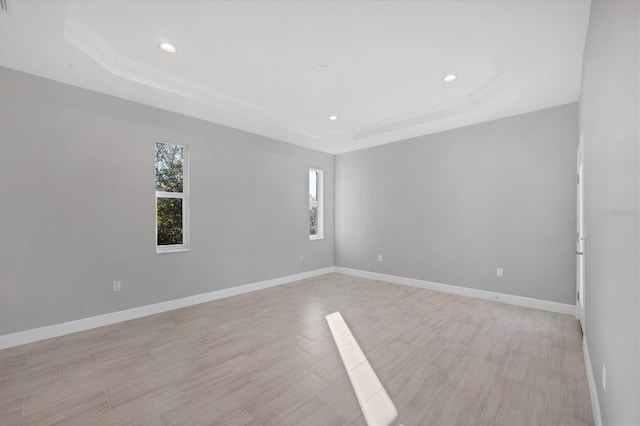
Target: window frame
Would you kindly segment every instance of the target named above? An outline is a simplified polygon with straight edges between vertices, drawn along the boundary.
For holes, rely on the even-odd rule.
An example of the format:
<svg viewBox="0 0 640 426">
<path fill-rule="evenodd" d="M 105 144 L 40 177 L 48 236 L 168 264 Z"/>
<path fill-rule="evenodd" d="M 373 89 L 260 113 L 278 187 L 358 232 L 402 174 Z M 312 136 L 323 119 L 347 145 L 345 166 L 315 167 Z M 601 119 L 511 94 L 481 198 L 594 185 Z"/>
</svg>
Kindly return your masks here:
<svg viewBox="0 0 640 426">
<path fill-rule="evenodd" d="M 156 144 L 161 144 L 178 146 L 183 148 L 183 171 L 182 192 L 168 192 L 155 190 L 155 245 L 157 254 L 168 253 L 183 252 L 190 251 L 190 243 L 189 196 L 189 150 L 187 145 L 179 144 L 157 140 L 154 142 L 154 154 L 156 149 Z M 182 244 L 162 245 L 158 244 L 158 198 L 178 199 L 182 199 L 182 240 Z M 155 154 L 154 157 L 154 188 L 156 184 L 155 169 Z"/>
<path fill-rule="evenodd" d="M 310 217 L 308 222 L 309 230 L 309 240 L 322 240 L 324 237 L 323 229 L 324 221 L 323 209 L 324 201 L 324 170 L 313 168 L 309 168 L 307 176 L 309 180 L 307 182 L 307 188 L 310 188 L 310 177 L 312 172 L 316 172 L 316 195 L 317 201 L 312 201 L 309 193 L 309 203 L 308 208 L 310 212 L 313 206 L 317 206 L 317 230 L 316 235 L 311 235 L 310 222 Z"/>
</svg>

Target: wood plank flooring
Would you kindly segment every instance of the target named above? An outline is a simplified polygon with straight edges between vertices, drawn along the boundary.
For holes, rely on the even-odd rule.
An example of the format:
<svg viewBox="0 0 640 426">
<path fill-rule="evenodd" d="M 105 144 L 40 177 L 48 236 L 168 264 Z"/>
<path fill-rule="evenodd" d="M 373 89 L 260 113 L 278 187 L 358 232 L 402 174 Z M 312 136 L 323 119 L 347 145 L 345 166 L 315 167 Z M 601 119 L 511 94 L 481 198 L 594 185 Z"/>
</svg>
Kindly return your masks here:
<svg viewBox="0 0 640 426">
<path fill-rule="evenodd" d="M 0 351 L 0 425 L 8 425 L 289 425 L 359 425 L 365 422 L 324 316 L 339 310 L 399 411 L 396 425 L 593 425 L 578 323 L 574 317 L 337 274 L 329 275 Z"/>
</svg>

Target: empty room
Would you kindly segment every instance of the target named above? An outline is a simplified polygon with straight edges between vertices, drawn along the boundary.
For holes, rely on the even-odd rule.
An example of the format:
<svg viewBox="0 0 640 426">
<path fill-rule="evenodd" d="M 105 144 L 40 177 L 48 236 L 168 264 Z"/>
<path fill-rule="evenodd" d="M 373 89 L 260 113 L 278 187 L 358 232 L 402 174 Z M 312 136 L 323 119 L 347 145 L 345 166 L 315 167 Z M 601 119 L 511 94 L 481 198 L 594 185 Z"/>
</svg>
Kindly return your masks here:
<svg viewBox="0 0 640 426">
<path fill-rule="evenodd" d="M 423 1 L 253 0 L 0 0 L 0 425 L 245 425 L 262 426 L 307 425 L 640 425 L 640 0 L 427 0 Z"/>
</svg>

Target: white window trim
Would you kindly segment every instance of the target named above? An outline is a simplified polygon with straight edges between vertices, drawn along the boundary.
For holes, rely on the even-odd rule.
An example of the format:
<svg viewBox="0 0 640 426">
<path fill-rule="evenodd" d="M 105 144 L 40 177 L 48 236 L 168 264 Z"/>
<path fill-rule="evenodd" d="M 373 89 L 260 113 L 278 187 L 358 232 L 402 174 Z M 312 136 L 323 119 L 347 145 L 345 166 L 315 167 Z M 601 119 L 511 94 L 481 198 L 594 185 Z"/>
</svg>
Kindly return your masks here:
<svg viewBox="0 0 640 426">
<path fill-rule="evenodd" d="M 183 192 L 179 193 L 175 192 L 155 191 L 155 238 L 156 254 L 183 252 L 190 251 L 190 224 L 189 191 L 189 152 L 188 147 L 189 146 L 156 140 L 154 144 L 154 151 L 156 143 L 180 146 L 183 147 Z M 158 198 L 178 198 L 182 199 L 183 237 L 183 244 L 167 245 L 160 246 L 158 243 L 157 202 Z M 155 185 L 155 175 L 154 177 L 154 187 Z M 154 175 L 155 173 L 155 164 L 154 166 Z"/>
<path fill-rule="evenodd" d="M 324 237 L 323 231 L 324 217 L 323 211 L 324 211 L 323 205 L 324 203 L 324 174 L 323 170 L 313 168 L 309 168 L 309 172 L 317 172 L 317 202 L 309 201 L 309 210 L 312 206 L 316 205 L 318 209 L 317 226 L 317 235 L 309 235 L 309 240 L 322 240 Z M 309 173 L 306 175 L 309 176 Z"/>
</svg>

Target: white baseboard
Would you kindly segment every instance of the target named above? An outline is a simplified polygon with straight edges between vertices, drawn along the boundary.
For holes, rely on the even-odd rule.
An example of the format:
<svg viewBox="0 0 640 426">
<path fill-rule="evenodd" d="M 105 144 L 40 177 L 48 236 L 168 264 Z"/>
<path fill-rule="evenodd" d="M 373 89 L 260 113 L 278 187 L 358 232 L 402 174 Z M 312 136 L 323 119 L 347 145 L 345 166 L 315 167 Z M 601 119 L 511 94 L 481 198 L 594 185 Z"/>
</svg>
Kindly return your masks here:
<svg viewBox="0 0 640 426">
<path fill-rule="evenodd" d="M 211 292 L 105 314 L 28 330 L 0 336 L 0 349 L 2 349 L 60 336 L 172 310 L 259 290 L 334 272 L 383 281 L 455 294 L 517 305 L 566 314 L 575 314 L 575 305 L 566 304 L 463 287 L 383 274 L 340 267 L 328 267 L 320 269 L 224 289 Z"/>
<path fill-rule="evenodd" d="M 594 422 L 595 426 L 602 426 L 602 420 L 598 396 L 596 383 L 594 374 L 591 362 L 587 344 L 586 335 L 583 338 L 583 349 L 585 368 L 586 369 L 588 385 L 592 408 Z"/>
<path fill-rule="evenodd" d="M 449 293 L 511 304 L 521 306 L 564 314 L 575 315 L 576 310 L 576 306 L 562 303 L 500 293 L 476 289 L 409 278 L 341 267 L 335 267 L 335 272 L 366 278 L 404 285 Z"/>
<path fill-rule="evenodd" d="M 81 319 L 0 336 L 0 349 L 3 349 L 24 344 L 86 330 L 168 311 L 263 289 L 335 272 L 335 267 L 329 267 L 272 279 L 214 291 L 206 293 L 158 303 L 115 312 Z"/>
</svg>

